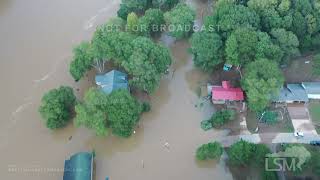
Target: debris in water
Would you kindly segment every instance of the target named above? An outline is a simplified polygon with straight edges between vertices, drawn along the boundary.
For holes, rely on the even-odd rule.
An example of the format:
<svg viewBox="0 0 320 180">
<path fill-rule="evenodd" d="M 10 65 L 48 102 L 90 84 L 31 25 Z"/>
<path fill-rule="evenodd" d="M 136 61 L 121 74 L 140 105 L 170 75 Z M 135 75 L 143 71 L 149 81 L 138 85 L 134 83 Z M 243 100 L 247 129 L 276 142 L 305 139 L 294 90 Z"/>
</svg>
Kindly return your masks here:
<svg viewBox="0 0 320 180">
<path fill-rule="evenodd" d="M 169 148 L 170 145 L 167 141 L 164 145 L 165 148 L 169 149 L 170 147 Z"/>
<path fill-rule="evenodd" d="M 68 139 L 69 141 L 72 140 L 73 135 L 72 137 L 71 135 Z"/>
<path fill-rule="evenodd" d="M 309 64 L 311 62 L 309 61 L 305 61 L 305 64 Z"/>
</svg>

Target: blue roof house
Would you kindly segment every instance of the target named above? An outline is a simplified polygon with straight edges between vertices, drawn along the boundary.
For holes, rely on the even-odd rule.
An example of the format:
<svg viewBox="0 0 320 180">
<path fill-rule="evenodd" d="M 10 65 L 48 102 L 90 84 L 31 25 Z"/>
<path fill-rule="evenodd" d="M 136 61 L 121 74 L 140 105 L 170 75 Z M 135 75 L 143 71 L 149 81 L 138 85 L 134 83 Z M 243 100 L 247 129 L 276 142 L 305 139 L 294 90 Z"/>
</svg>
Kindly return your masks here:
<svg viewBox="0 0 320 180">
<path fill-rule="evenodd" d="M 113 91 L 119 89 L 125 89 L 129 90 L 127 74 L 121 72 L 116 70 L 113 70 L 103 75 L 96 75 L 95 79 L 96 83 L 106 94 L 110 94 Z"/>
<path fill-rule="evenodd" d="M 85 152 L 81 152 L 71 156 L 70 159 L 66 160 L 65 161 L 64 171 L 63 180 L 92 180 L 93 178 L 93 163 L 94 157 L 93 153 Z"/>
<path fill-rule="evenodd" d="M 302 82 L 302 85 L 306 91 L 307 94 L 309 99 L 320 99 L 320 82 Z"/>
<path fill-rule="evenodd" d="M 305 90 L 301 84 L 287 84 L 287 86 L 282 88 L 279 95 L 273 98 L 274 103 L 275 102 L 286 103 L 303 102 L 307 102 L 309 101 L 308 96 Z"/>
</svg>

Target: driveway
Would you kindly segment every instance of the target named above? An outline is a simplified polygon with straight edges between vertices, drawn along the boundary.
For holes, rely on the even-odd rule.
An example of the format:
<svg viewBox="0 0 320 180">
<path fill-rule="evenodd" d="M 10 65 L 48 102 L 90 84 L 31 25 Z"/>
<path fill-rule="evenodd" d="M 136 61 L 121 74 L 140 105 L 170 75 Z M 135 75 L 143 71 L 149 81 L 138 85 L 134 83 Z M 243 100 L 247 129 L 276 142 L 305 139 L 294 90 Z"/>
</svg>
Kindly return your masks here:
<svg viewBox="0 0 320 180">
<path fill-rule="evenodd" d="M 241 139 L 245 140 L 249 142 L 256 143 L 270 144 L 277 143 L 294 143 L 309 144 L 310 142 L 311 141 L 316 140 L 320 140 L 320 136 L 316 134 L 310 133 L 305 133 L 303 138 L 297 138 L 292 134 L 294 133 L 265 133 L 261 134 L 242 135 L 234 136 L 225 136 L 218 139 L 216 140 L 219 142 L 225 147 L 228 147 L 235 143 Z"/>
<path fill-rule="evenodd" d="M 294 104 L 288 104 L 287 109 L 289 113 L 290 117 L 292 121 L 293 126 L 296 132 L 297 131 L 306 133 L 310 133 L 317 134 L 317 133 L 313 124 L 310 118 L 309 112 L 307 106 L 304 104 L 292 103 Z"/>
</svg>

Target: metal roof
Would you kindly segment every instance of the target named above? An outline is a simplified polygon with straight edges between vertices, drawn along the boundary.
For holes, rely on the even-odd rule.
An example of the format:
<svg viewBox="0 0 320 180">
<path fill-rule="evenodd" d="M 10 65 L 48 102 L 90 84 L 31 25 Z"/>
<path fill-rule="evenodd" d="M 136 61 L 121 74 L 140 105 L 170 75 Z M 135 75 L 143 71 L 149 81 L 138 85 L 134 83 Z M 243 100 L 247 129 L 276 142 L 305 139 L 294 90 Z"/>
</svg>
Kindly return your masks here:
<svg viewBox="0 0 320 180">
<path fill-rule="evenodd" d="M 116 70 L 113 70 L 103 75 L 96 75 L 95 79 L 96 83 L 105 93 L 110 94 L 113 90 L 120 89 L 128 89 L 128 81 L 127 76 L 126 74 Z"/>
<path fill-rule="evenodd" d="M 70 157 L 70 159 L 65 161 L 64 171 L 63 180 L 92 180 L 93 158 L 93 154 L 92 153 L 84 152 L 80 152 Z"/>
<path fill-rule="evenodd" d="M 240 101 L 244 100 L 244 94 L 242 89 L 240 88 L 232 88 L 230 82 L 226 81 L 223 81 L 222 84 L 222 86 L 213 86 L 212 89 L 212 99 L 213 101 L 220 100 Z"/>
<path fill-rule="evenodd" d="M 275 97 L 273 101 L 278 102 L 296 101 L 308 102 L 309 100 L 307 94 L 305 90 L 302 86 L 303 85 L 297 84 L 288 84 L 287 87 L 283 87 L 280 92 L 279 96 Z"/>
<path fill-rule="evenodd" d="M 320 94 L 320 82 L 302 82 L 302 86 L 303 86 L 307 93 L 308 94 Z"/>
</svg>

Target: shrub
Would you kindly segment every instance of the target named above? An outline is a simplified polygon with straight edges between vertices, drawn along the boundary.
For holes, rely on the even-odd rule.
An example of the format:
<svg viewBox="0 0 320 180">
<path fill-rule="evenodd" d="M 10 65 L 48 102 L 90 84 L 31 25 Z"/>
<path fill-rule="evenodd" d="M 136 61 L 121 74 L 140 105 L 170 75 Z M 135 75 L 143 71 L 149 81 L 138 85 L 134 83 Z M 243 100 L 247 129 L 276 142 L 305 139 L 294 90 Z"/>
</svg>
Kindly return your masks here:
<svg viewBox="0 0 320 180">
<path fill-rule="evenodd" d="M 235 111 L 233 110 L 220 110 L 222 111 L 217 111 L 211 118 L 210 120 L 212 124 L 212 126 L 216 128 L 219 127 L 220 127 L 225 124 L 231 120 L 233 120 L 235 115 Z"/>
<path fill-rule="evenodd" d="M 267 171 L 263 170 L 262 175 L 262 180 L 278 180 L 278 176 L 277 176 L 276 172 L 272 171 Z"/>
<path fill-rule="evenodd" d="M 223 150 L 223 149 L 220 143 L 216 142 L 214 142 L 212 143 L 204 144 L 197 149 L 196 154 L 196 158 L 199 160 L 218 159 L 221 157 Z"/>
<path fill-rule="evenodd" d="M 193 29 L 192 28 L 195 18 L 196 14 L 194 10 L 189 6 L 187 4 L 181 3 L 177 5 L 170 11 L 164 14 L 165 20 L 168 25 L 174 29 L 168 33 L 172 36 L 178 39 L 183 39 L 181 38 L 189 37 Z"/>
<path fill-rule="evenodd" d="M 42 97 L 41 104 L 39 108 L 39 111 L 42 117 L 46 122 L 46 126 L 50 129 L 56 129 L 64 127 L 69 122 L 71 118 L 72 110 L 74 107 L 76 101 L 76 97 L 74 95 L 73 90 L 71 87 L 61 86 L 61 87 L 57 89 L 53 89 L 48 92 Z"/>
<path fill-rule="evenodd" d="M 278 119 L 278 113 L 276 112 L 270 111 L 266 111 L 263 115 L 262 119 L 261 120 L 266 123 L 269 124 L 273 124 L 277 123 Z"/>
<path fill-rule="evenodd" d="M 245 166 L 249 165 L 251 158 L 252 160 L 254 149 L 254 144 L 243 140 L 241 140 L 231 146 L 227 153 L 228 153 L 230 163 L 234 165 L 240 165 Z"/>
<path fill-rule="evenodd" d="M 151 110 L 151 106 L 149 102 L 143 102 L 142 105 L 142 111 L 145 112 L 149 112 Z"/>
<path fill-rule="evenodd" d="M 201 121 L 201 128 L 205 131 L 206 131 L 213 128 L 212 124 L 210 120 L 205 120 Z"/>
</svg>

